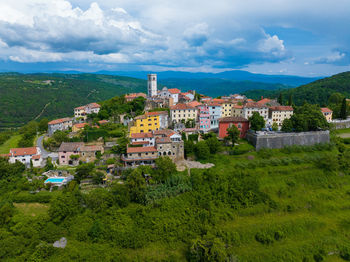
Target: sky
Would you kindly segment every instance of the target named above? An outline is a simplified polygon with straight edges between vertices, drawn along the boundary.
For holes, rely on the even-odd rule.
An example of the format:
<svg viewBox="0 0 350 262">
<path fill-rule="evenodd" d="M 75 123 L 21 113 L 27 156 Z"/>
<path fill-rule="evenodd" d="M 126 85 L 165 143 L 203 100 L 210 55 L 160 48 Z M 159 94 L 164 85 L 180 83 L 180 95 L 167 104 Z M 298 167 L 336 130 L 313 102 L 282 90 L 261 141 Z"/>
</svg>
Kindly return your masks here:
<svg viewBox="0 0 350 262">
<path fill-rule="evenodd" d="M 175 0 L 95 0 L 0 0 L 0 71 L 28 71 L 32 72 L 55 71 L 80 71 L 85 72 L 108 71 L 164 71 L 168 70 L 194 72 L 220 72 L 230 70 L 244 70 L 254 73 L 311 76 L 326 76 L 350 70 L 350 0 Z"/>
</svg>

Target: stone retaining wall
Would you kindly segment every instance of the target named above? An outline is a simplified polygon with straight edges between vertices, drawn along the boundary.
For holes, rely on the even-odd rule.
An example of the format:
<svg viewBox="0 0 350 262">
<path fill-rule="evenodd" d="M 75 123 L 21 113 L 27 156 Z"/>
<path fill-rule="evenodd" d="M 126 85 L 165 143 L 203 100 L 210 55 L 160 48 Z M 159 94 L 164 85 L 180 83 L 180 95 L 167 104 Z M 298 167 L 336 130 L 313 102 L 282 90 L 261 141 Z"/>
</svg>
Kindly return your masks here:
<svg viewBox="0 0 350 262">
<path fill-rule="evenodd" d="M 259 150 L 263 148 L 282 148 L 286 146 L 298 145 L 302 145 L 302 146 L 318 144 L 325 143 L 329 143 L 330 139 L 329 130 L 325 131 L 314 131 L 310 132 L 290 133 L 268 132 L 259 132 L 257 133 L 250 131 L 246 134 L 246 139 L 255 146 L 256 150 Z"/>
</svg>

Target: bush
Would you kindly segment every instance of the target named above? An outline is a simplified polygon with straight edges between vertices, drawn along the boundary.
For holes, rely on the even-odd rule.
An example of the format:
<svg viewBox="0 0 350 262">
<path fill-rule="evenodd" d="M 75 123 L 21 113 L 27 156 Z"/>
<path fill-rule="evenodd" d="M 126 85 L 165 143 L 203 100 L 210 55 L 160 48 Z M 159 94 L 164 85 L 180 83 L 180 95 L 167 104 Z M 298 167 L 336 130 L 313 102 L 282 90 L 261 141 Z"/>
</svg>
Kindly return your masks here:
<svg viewBox="0 0 350 262">
<path fill-rule="evenodd" d="M 272 244 L 274 241 L 274 237 L 271 236 L 271 235 L 266 232 L 262 233 L 258 232 L 255 236 L 256 241 L 260 242 L 260 243 L 268 245 L 268 244 Z"/>
<path fill-rule="evenodd" d="M 229 152 L 230 155 L 241 155 L 254 150 L 256 149 L 251 145 L 249 144 L 239 144 L 241 145 L 236 146 L 231 150 Z"/>
</svg>

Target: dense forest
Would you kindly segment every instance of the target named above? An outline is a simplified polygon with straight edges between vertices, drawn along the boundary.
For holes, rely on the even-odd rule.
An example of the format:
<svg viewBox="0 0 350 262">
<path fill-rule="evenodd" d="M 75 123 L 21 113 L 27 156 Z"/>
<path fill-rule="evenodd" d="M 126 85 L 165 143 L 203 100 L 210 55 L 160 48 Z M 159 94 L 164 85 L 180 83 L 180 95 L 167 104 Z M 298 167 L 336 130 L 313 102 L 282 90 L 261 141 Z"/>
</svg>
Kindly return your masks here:
<svg viewBox="0 0 350 262">
<path fill-rule="evenodd" d="M 302 105 L 305 101 L 312 104 L 317 104 L 321 106 L 326 106 L 330 97 L 333 93 L 339 93 L 346 97 L 350 97 L 350 72 L 345 72 L 336 75 L 315 81 L 311 83 L 294 88 L 289 89 L 285 90 L 282 89 L 274 91 L 268 90 L 257 90 L 257 89 L 244 92 L 245 95 L 254 99 L 260 99 L 261 96 L 267 97 L 276 98 L 281 94 L 287 99 L 291 94 L 293 98 L 293 102 L 297 105 Z"/>
<path fill-rule="evenodd" d="M 21 126 L 30 121 L 36 119 L 47 118 L 51 119 L 60 117 L 64 117 L 73 115 L 73 108 L 87 103 L 105 100 L 115 96 L 131 92 L 146 92 L 146 81 L 127 77 L 112 76 L 91 74 L 27 74 L 7 73 L 5 74 L 0 74 L 0 128 Z"/>
</svg>

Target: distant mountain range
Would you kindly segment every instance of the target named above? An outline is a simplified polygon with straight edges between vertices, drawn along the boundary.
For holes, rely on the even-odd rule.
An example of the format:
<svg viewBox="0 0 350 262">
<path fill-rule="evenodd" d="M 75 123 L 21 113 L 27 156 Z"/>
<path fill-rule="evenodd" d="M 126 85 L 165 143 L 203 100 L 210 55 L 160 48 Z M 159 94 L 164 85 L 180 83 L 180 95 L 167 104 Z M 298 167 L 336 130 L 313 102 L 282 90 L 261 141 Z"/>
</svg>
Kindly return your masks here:
<svg viewBox="0 0 350 262">
<path fill-rule="evenodd" d="M 323 77 L 314 77 L 314 78 L 294 76 L 282 75 L 274 75 L 256 74 L 245 71 L 239 70 L 232 70 L 219 73 L 194 73 L 188 72 L 174 71 L 152 72 L 153 73 L 157 73 L 159 81 L 162 82 L 163 80 L 174 79 L 218 79 L 238 81 L 248 81 L 264 83 L 279 84 L 290 86 L 297 86 L 309 83 L 321 78 Z M 130 72 L 116 71 L 118 72 L 106 71 L 99 71 L 98 74 L 115 75 L 126 76 L 143 79 L 147 79 L 147 75 L 151 72 L 144 71 Z"/>
<path fill-rule="evenodd" d="M 343 95 L 348 98 L 350 97 L 350 71 L 334 75 L 323 79 L 317 80 L 308 84 L 286 90 L 257 90 L 249 90 L 243 93 L 248 96 L 256 99 L 262 96 L 266 97 L 277 98 L 281 92 L 281 94 L 286 100 L 292 94 L 293 101 L 296 105 L 300 105 L 304 102 L 315 104 L 319 104 L 321 106 L 327 106 L 329 97 L 333 94 L 337 92 Z"/>
</svg>

